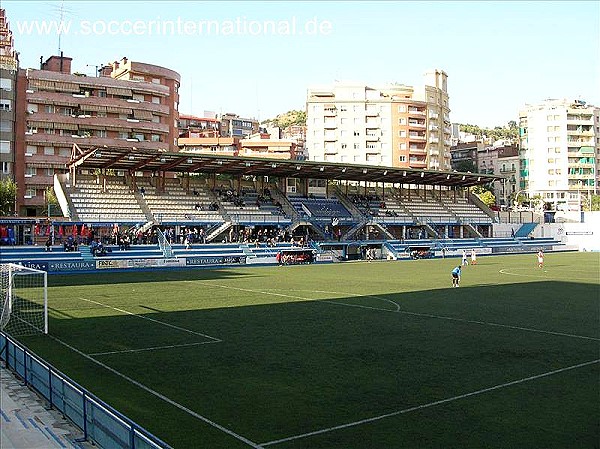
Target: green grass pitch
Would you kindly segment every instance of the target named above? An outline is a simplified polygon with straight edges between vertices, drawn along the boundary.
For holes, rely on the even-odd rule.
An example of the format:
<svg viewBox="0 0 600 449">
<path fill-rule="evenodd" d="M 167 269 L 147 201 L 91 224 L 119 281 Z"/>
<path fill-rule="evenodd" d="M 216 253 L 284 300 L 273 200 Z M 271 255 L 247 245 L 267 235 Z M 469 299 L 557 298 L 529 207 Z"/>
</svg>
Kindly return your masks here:
<svg viewBox="0 0 600 449">
<path fill-rule="evenodd" d="M 49 277 L 50 335 L 22 339 L 29 348 L 121 412 L 177 449 L 259 448 L 296 449 L 491 448 L 598 448 L 600 439 L 600 274 L 599 253 L 549 253 L 541 270 L 535 254 L 479 257 L 478 265 L 464 267 L 460 288 L 451 288 L 451 270 L 460 259 L 365 262 L 318 265 L 222 268 L 184 271 L 106 273 Z"/>
</svg>

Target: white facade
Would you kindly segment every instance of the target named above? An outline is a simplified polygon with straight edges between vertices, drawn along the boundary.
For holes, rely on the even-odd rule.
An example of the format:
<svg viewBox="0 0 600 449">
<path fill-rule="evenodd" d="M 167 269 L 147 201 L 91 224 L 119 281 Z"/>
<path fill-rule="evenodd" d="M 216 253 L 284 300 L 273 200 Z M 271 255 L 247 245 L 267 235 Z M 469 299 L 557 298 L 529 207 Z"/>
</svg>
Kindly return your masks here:
<svg viewBox="0 0 600 449">
<path fill-rule="evenodd" d="M 527 105 L 520 113 L 521 152 L 520 159 L 522 181 L 520 187 L 531 197 L 539 195 L 551 210 L 577 210 L 580 206 L 581 197 L 598 192 L 598 161 L 600 154 L 599 109 L 582 101 L 556 100 L 547 100 L 539 105 Z"/>
</svg>

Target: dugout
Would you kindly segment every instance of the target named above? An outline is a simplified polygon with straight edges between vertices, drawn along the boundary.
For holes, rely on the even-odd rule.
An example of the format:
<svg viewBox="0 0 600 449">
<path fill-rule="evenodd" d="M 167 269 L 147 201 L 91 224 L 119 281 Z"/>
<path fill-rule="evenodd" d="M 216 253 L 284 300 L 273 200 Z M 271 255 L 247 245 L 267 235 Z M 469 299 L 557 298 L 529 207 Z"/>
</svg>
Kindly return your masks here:
<svg viewBox="0 0 600 449">
<path fill-rule="evenodd" d="M 411 245 L 407 247 L 406 251 L 409 255 L 411 259 L 428 259 L 434 257 L 434 253 L 431 249 L 431 246 L 427 245 Z"/>
<path fill-rule="evenodd" d="M 291 249 L 283 249 L 278 252 L 276 258 L 278 263 L 282 265 L 307 264 L 315 262 L 315 258 L 316 250 L 309 248 L 293 248 Z"/>
</svg>

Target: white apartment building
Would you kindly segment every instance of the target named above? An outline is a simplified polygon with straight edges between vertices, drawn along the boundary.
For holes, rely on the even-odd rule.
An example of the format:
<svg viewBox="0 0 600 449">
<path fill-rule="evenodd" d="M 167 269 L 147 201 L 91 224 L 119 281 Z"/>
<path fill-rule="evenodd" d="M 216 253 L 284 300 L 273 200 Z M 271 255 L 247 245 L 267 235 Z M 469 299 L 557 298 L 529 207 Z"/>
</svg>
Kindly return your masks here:
<svg viewBox="0 0 600 449">
<path fill-rule="evenodd" d="M 425 73 L 425 85 L 418 90 L 411 86 L 396 84 L 379 87 L 372 87 L 360 84 L 337 83 L 329 86 L 309 88 L 307 94 L 307 115 L 306 148 L 309 159 L 315 161 L 389 166 L 397 167 L 450 170 L 451 125 L 449 115 L 447 84 L 447 74 L 439 69 Z"/>
<path fill-rule="evenodd" d="M 599 109 L 580 100 L 560 100 L 550 99 L 536 105 L 526 105 L 519 114 L 520 137 L 521 141 L 520 163 L 521 179 L 520 189 L 526 192 L 530 198 L 538 195 L 542 197 L 547 209 L 554 210 L 580 210 L 582 202 L 588 201 L 591 194 L 598 194 L 600 147 L 600 134 Z"/>
</svg>

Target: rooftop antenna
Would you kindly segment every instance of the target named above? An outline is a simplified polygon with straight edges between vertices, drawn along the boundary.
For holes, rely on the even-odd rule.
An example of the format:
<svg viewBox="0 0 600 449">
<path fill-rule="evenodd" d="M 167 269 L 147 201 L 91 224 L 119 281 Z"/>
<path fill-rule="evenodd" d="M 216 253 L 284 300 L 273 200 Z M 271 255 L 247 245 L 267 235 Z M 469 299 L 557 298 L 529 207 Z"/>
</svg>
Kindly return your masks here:
<svg viewBox="0 0 600 449">
<path fill-rule="evenodd" d="M 64 14 L 64 0 L 61 0 L 60 9 L 60 18 L 58 26 L 58 54 L 61 54 L 61 44 L 62 30 Z"/>
</svg>

